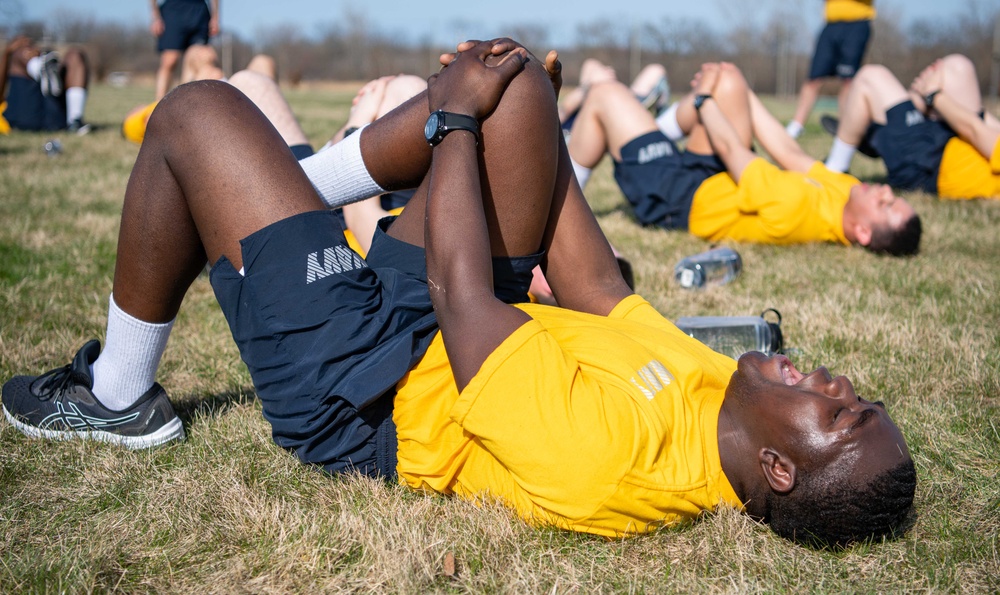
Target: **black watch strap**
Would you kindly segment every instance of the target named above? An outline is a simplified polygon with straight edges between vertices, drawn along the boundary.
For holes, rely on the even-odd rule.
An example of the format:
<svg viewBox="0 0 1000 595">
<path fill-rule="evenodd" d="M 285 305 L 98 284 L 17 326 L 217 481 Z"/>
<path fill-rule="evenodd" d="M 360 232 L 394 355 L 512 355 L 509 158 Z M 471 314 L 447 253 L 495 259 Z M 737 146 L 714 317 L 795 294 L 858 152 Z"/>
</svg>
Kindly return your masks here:
<svg viewBox="0 0 1000 595">
<path fill-rule="evenodd" d="M 427 141 L 431 146 L 435 146 L 441 142 L 448 133 L 457 130 L 465 130 L 471 132 L 475 136 L 478 144 L 479 128 L 479 124 L 477 119 L 467 115 L 437 110 L 430 115 L 429 119 L 436 117 L 437 121 L 437 125 L 435 131 L 425 130 L 425 136 Z"/>
<path fill-rule="evenodd" d="M 924 96 L 924 101 L 927 108 L 928 109 L 932 108 L 936 97 L 940 91 L 940 89 L 931 92 Z"/>
<path fill-rule="evenodd" d="M 696 111 L 700 111 L 701 108 L 705 101 L 712 98 L 712 95 L 708 94 L 695 94 L 693 105 Z"/>
</svg>

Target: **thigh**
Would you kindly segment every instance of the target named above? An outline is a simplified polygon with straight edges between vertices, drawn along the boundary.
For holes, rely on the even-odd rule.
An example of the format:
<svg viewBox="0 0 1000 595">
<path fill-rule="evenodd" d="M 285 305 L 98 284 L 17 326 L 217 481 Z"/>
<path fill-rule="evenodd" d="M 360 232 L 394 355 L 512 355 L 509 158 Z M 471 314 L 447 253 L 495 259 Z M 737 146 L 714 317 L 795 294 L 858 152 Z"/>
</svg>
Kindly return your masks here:
<svg viewBox="0 0 1000 595">
<path fill-rule="evenodd" d="M 817 41 L 810 67 L 808 78 L 810 80 L 825 78 L 832 76 L 836 73 L 836 67 L 838 54 L 836 44 L 836 30 L 833 24 L 827 24 L 823 29 Z"/>
</svg>

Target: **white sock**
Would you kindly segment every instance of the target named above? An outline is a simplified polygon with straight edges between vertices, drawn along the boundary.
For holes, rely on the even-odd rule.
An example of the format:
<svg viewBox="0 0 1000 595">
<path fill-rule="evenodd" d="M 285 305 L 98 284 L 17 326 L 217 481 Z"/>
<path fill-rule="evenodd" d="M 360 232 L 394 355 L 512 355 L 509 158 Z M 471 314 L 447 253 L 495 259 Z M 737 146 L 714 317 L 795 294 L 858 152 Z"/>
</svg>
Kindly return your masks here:
<svg viewBox="0 0 1000 595">
<path fill-rule="evenodd" d="M 825 164 L 829 170 L 839 172 L 845 172 L 849 170 L 850 166 L 856 147 L 846 143 L 838 137 L 834 139 L 831 149 Z"/>
<path fill-rule="evenodd" d="M 571 158 L 571 163 L 581 189 L 585 188 L 585 187 L 593 169 L 587 168 L 579 164 Z"/>
<path fill-rule="evenodd" d="M 656 119 L 657 125 L 661 132 L 669 139 L 675 142 L 683 139 L 685 135 L 677 120 L 677 113 L 680 102 L 674 102 L 661 114 Z"/>
<path fill-rule="evenodd" d="M 67 119 L 67 124 L 70 124 L 77 120 L 82 120 L 87 98 L 87 89 L 80 87 L 68 87 L 65 92 Z"/>
<path fill-rule="evenodd" d="M 373 180 L 364 163 L 360 148 L 360 130 L 341 141 L 299 162 L 315 188 L 328 208 L 335 208 L 384 193 L 383 189 Z"/>
<path fill-rule="evenodd" d="M 150 323 L 139 320 L 124 312 L 115 302 L 112 294 L 110 300 L 107 332 L 103 351 L 93 365 L 92 373 L 94 380 L 93 392 L 103 405 L 113 410 L 119 411 L 128 408 L 153 385 L 157 369 L 174 322 Z"/>
<path fill-rule="evenodd" d="M 43 61 L 41 56 L 36 56 L 29 59 L 26 64 L 26 71 L 30 78 L 36 81 L 40 80 L 41 72 Z"/>
<path fill-rule="evenodd" d="M 792 119 L 786 127 L 786 131 L 793 139 L 797 139 L 802 133 L 804 129 L 803 125 L 796 121 Z"/>
</svg>

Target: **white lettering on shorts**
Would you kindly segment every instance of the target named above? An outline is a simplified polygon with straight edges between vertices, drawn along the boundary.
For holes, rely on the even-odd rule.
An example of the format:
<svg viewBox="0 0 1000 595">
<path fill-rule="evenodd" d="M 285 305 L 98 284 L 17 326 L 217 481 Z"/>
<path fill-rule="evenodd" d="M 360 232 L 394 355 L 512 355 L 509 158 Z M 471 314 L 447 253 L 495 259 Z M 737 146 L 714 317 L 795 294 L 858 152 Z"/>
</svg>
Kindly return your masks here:
<svg viewBox="0 0 1000 595">
<path fill-rule="evenodd" d="M 673 155 L 673 149 L 669 141 L 660 141 L 641 147 L 638 153 L 638 164 L 645 164 L 655 159 Z"/>
<path fill-rule="evenodd" d="M 645 365 L 636 372 L 638 378 L 634 377 L 630 380 L 648 400 L 652 400 L 657 392 L 661 391 L 672 383 L 673 377 L 663 364 L 656 360 L 653 360 Z"/>
<path fill-rule="evenodd" d="M 346 246 L 340 245 L 333 247 L 327 248 L 322 251 L 322 262 L 320 262 L 320 252 L 313 252 L 307 255 L 306 270 L 306 283 L 308 284 L 330 275 L 368 267 L 366 263 L 354 252 Z"/>
<path fill-rule="evenodd" d="M 916 110 L 911 110 L 906 113 L 905 120 L 906 126 L 909 127 L 923 123 L 925 119 L 924 115 L 920 111 Z"/>
</svg>

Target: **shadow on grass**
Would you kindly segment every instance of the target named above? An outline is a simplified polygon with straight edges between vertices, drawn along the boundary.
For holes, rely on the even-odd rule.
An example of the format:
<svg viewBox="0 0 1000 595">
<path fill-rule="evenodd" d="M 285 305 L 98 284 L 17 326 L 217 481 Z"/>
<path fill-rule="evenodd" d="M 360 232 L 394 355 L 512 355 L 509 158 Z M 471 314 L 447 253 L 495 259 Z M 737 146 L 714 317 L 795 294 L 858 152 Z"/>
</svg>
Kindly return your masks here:
<svg viewBox="0 0 1000 595">
<path fill-rule="evenodd" d="M 614 213 L 621 213 L 629 219 L 637 223 L 639 222 L 635 217 L 632 207 L 626 203 L 619 203 L 607 208 L 598 208 L 591 205 L 591 208 L 594 214 L 599 218 L 608 216 Z"/>
<path fill-rule="evenodd" d="M 192 424 L 195 419 L 204 418 L 214 418 L 219 417 L 234 407 L 251 404 L 257 401 L 257 396 L 252 387 L 244 387 L 234 391 L 230 391 L 202 397 L 191 396 L 174 403 L 174 408 L 177 414 L 186 426 Z"/>
</svg>

